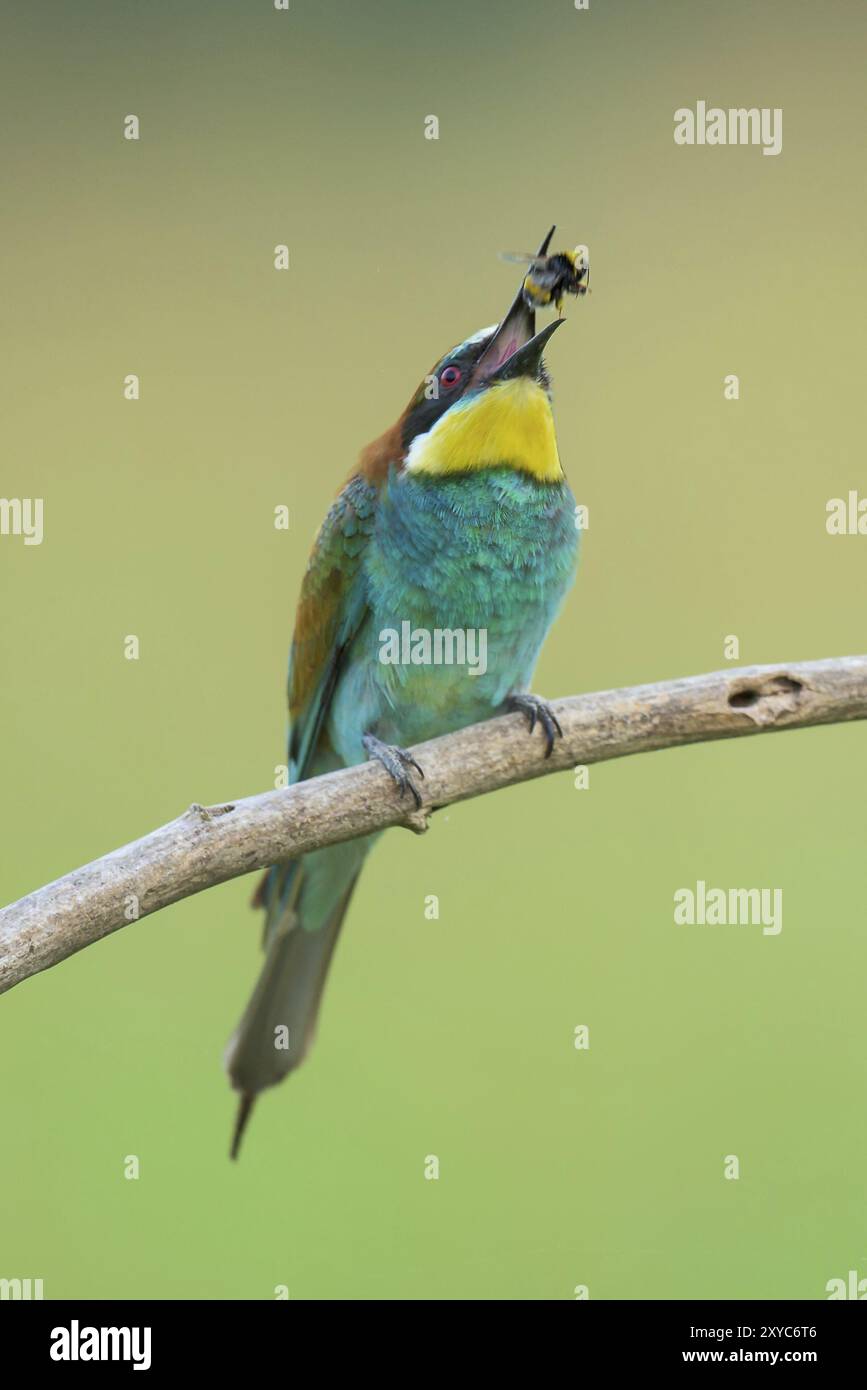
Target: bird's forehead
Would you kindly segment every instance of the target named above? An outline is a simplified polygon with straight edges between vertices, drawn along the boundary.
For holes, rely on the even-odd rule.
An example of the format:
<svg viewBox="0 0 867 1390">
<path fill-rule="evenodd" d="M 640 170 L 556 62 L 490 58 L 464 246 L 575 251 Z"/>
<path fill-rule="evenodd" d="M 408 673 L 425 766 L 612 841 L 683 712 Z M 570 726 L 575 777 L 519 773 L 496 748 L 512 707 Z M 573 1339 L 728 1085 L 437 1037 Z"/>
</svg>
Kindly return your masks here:
<svg viewBox="0 0 867 1390">
<path fill-rule="evenodd" d="M 464 345 L 468 346 L 478 344 L 491 337 L 499 325 L 495 323 L 477 332 L 469 337 Z"/>
<path fill-rule="evenodd" d="M 452 347 L 438 359 L 432 370 L 432 374 L 437 374 L 448 362 L 457 362 L 464 366 L 468 360 L 472 362 L 480 355 L 486 344 L 493 336 L 497 329 L 498 325 L 494 324 L 480 330 Z"/>
<path fill-rule="evenodd" d="M 473 334 L 460 343 L 454 346 L 440 358 L 439 363 L 443 364 L 452 359 L 468 357 L 473 357 L 479 354 L 487 341 L 493 336 L 497 329 L 498 325 L 494 324 Z"/>
</svg>

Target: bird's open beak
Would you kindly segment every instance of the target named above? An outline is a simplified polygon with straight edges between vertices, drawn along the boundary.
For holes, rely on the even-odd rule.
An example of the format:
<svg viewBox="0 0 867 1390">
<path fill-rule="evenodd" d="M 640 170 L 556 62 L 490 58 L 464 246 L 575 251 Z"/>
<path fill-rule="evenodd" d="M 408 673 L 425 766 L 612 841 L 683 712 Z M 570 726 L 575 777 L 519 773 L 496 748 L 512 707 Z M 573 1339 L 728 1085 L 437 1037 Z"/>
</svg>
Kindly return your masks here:
<svg viewBox="0 0 867 1390">
<path fill-rule="evenodd" d="M 501 363 L 488 373 L 486 378 L 488 382 L 509 380 L 521 376 L 526 376 L 534 379 L 538 377 L 542 361 L 543 353 L 548 341 L 564 320 L 555 318 L 546 327 L 510 352 Z"/>
<path fill-rule="evenodd" d="M 523 283 L 488 346 L 476 365 L 469 386 L 478 386 L 497 380 L 506 380 L 523 375 L 537 377 L 545 345 L 563 320 L 554 320 L 536 334 L 535 314 L 523 298 Z M 553 227 L 539 249 L 539 255 L 545 255 L 554 229 Z"/>
</svg>

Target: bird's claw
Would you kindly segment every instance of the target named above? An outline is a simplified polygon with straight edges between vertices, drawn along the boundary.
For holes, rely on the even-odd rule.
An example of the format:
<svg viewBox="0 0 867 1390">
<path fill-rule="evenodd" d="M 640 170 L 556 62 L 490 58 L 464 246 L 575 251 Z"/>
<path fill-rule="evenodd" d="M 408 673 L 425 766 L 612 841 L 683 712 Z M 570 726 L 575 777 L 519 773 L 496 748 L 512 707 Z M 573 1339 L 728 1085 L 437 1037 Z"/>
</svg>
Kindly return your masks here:
<svg viewBox="0 0 867 1390">
<path fill-rule="evenodd" d="M 363 736 L 362 743 L 370 758 L 379 762 L 388 772 L 402 796 L 409 791 L 415 800 L 416 810 L 422 806 L 422 797 L 410 773 L 410 769 L 414 769 L 424 781 L 424 770 L 409 753 L 397 746 L 386 744 L 370 733 Z"/>
<path fill-rule="evenodd" d="M 549 703 L 540 697 L 530 694 L 517 694 L 511 696 L 508 703 L 510 710 L 525 713 L 528 719 L 530 733 L 534 732 L 537 722 L 541 725 L 546 739 L 545 758 L 551 757 L 556 737 L 563 737 L 563 732 L 560 724 Z"/>
</svg>

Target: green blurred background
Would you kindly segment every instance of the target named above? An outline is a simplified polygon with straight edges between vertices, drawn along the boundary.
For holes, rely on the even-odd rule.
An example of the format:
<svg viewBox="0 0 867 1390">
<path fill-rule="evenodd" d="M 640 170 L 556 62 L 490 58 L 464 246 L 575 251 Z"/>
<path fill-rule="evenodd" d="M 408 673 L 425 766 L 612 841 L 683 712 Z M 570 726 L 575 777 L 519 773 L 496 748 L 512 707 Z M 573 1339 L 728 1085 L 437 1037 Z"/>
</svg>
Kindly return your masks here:
<svg viewBox="0 0 867 1390">
<path fill-rule="evenodd" d="M 553 696 L 723 667 L 723 638 L 737 634 L 742 664 L 864 651 L 865 539 L 826 535 L 825 501 L 864 489 L 864 7 L 849 3 L 597 0 L 582 14 L 568 0 L 408 3 L 195 3 L 11 5 L 3 52 L 4 238 L 3 495 L 45 497 L 44 545 L 1 538 L 3 771 L 2 902 L 169 820 L 187 806 L 267 789 L 284 754 L 284 675 L 295 600 L 311 537 L 360 446 L 390 423 L 438 354 L 503 312 L 517 281 L 496 252 L 533 246 L 554 220 L 561 243 L 590 245 L 594 288 L 551 347 L 561 454 L 576 495 L 592 512 L 578 586 L 545 650 L 535 687 Z M 863 727 L 848 726 L 676 751 L 592 769 L 588 792 L 563 775 L 440 813 L 426 839 L 391 832 L 366 867 L 330 981 L 318 1043 L 304 1070 L 261 1103 L 240 1164 L 226 1159 L 233 1108 L 220 1055 L 260 963 L 250 880 L 228 884 L 128 928 L 0 1000 L 3 1117 L 0 1277 L 43 1277 L 46 1297 L 271 1298 L 280 1283 L 302 1299 L 564 1299 L 585 1283 L 592 1298 L 823 1297 L 828 1279 L 867 1269 Z M 675 146 L 672 112 L 696 103 L 784 108 L 783 153 Z M 715 885 L 783 887 L 784 929 L 673 927 L 672 893 L 700 877 Z M 123 400 L 125 374 L 141 375 L 141 401 Z M 138 144 L 121 138 L 128 112 L 142 120 Z M 723 400 L 725 374 L 740 375 L 741 400 Z M 287 243 L 292 269 L 273 270 L 273 246 Z M 741 1180 L 723 1179 L 724 1155 L 739 1155 Z M 289 533 L 272 527 L 279 503 L 292 509 Z M 440 1181 L 424 1181 L 425 1155 L 439 1155 Z M 572 1047 L 579 1023 L 591 1027 L 590 1052 Z M 141 1179 L 124 1179 L 125 1155 L 139 1155 Z M 140 636 L 141 660 L 122 657 L 129 633 Z M 440 140 L 423 139 L 427 114 L 440 117 Z M 429 893 L 440 895 L 440 921 L 424 919 Z"/>
</svg>

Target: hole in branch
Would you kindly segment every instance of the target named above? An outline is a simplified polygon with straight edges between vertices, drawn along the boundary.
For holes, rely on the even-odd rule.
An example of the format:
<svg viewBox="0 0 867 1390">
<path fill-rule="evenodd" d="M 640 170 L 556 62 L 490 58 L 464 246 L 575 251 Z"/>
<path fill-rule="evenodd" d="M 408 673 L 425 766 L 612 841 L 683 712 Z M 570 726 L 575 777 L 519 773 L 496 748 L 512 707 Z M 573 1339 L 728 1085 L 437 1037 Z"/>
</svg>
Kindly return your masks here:
<svg viewBox="0 0 867 1390">
<path fill-rule="evenodd" d="M 802 683 L 788 676 L 777 676 L 769 678 L 762 686 L 746 686 L 732 692 L 728 698 L 729 707 L 740 709 L 753 707 L 763 700 L 788 694 L 797 697 L 803 689 Z"/>
</svg>

